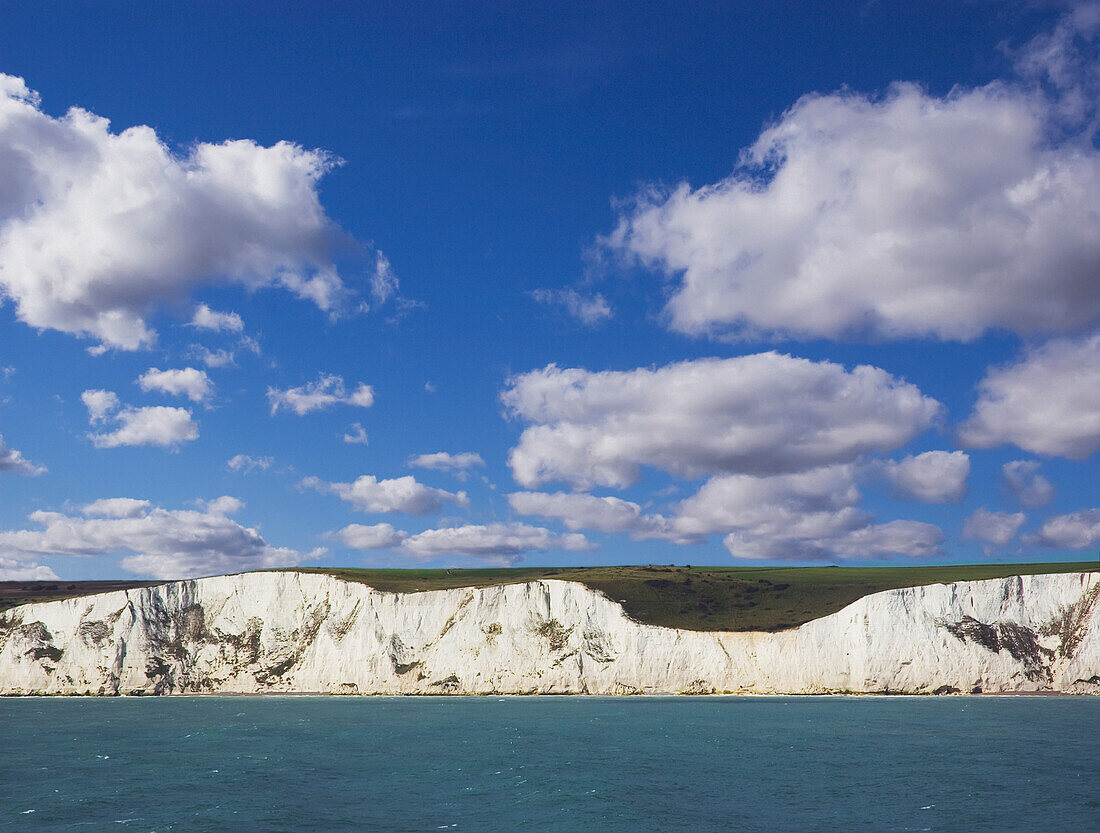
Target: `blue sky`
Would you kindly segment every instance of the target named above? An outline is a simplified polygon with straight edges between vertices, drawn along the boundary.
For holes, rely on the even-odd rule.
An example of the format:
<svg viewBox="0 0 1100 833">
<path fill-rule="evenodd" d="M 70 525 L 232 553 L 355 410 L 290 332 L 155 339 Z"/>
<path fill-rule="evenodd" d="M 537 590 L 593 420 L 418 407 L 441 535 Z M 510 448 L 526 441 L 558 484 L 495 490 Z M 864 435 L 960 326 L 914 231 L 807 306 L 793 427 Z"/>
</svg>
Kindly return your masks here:
<svg viewBox="0 0 1100 833">
<path fill-rule="evenodd" d="M 683 4 L 323 4 L 156 4 L 96 2 L 5 9 L 0 58 L 0 577 L 186 576 L 298 563 L 403 566 L 625 563 L 912 563 L 1063 559 L 1100 546 L 1100 154 L 1097 150 L 1100 4 L 866 3 Z"/>
</svg>

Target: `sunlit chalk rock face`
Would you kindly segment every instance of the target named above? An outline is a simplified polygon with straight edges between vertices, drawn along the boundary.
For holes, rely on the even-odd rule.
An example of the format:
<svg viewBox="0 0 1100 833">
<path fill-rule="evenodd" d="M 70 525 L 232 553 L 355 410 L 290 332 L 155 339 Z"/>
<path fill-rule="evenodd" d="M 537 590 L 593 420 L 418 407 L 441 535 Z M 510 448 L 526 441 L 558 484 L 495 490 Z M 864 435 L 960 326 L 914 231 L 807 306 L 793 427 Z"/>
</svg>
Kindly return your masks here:
<svg viewBox="0 0 1100 833">
<path fill-rule="evenodd" d="M 1039 691 L 1100 694 L 1100 573 L 1041 575 L 893 590 L 867 596 L 837 613 L 780 633 L 698 632 L 645 625 L 629 619 L 618 604 L 579 583 L 552 581 L 396 595 L 315 573 L 270 572 L 208 578 L 19 607 L 0 613 L 0 694 L 332 693 L 336 694 L 733 693 L 947 693 Z"/>
</svg>

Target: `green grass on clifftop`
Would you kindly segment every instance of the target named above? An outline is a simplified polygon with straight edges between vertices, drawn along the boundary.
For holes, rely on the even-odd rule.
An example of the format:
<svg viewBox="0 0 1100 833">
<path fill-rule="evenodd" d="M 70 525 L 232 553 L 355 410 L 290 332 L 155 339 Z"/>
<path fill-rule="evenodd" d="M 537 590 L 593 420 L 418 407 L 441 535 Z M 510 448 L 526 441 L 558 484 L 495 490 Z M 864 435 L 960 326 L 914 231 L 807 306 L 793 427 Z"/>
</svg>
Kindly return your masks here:
<svg viewBox="0 0 1100 833">
<path fill-rule="evenodd" d="M 653 566 L 553 567 L 428 570 L 331 568 L 298 568 L 298 572 L 321 573 L 371 586 L 379 590 L 404 593 L 464 587 L 480 587 L 545 579 L 578 581 L 621 603 L 632 619 L 651 624 L 697 630 L 746 630 L 773 631 L 789 628 L 835 612 L 868 594 L 901 587 L 1032 574 L 1097 571 L 1097 562 L 1064 563 L 998 564 L 908 567 L 691 567 Z M 57 582 L 0 582 L 0 610 L 31 601 L 43 601 L 153 584 L 147 581 Z"/>
<path fill-rule="evenodd" d="M 154 585 L 164 583 L 157 581 L 127 580 L 91 580 L 79 581 L 48 580 L 44 581 L 0 581 L 0 611 L 23 604 L 33 602 L 45 602 Z"/>
<path fill-rule="evenodd" d="M 327 574 L 392 592 L 412 592 L 470 586 L 485 586 L 549 578 L 580 582 L 622 603 L 629 616 L 644 623 L 697 630 L 747 630 L 774 631 L 792 627 L 837 611 L 868 594 L 901 587 L 1034 574 L 1091 571 L 1099 568 L 1096 562 L 862 568 L 842 567 L 699 567 L 633 566 L 425 570 L 314 568 L 301 571 Z"/>
</svg>

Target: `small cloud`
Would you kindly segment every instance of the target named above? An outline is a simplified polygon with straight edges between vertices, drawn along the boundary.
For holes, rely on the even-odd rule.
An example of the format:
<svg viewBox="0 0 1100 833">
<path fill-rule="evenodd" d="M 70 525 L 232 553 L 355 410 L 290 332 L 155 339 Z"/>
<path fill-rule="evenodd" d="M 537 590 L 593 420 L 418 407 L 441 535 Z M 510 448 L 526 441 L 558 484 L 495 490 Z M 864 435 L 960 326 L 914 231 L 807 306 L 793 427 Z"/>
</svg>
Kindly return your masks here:
<svg viewBox="0 0 1100 833">
<path fill-rule="evenodd" d="M 245 327 L 241 316 L 234 312 L 219 312 L 213 310 L 205 304 L 200 304 L 196 308 L 190 323 L 191 327 L 219 332 L 228 332 L 241 333 Z"/>
<path fill-rule="evenodd" d="M 1031 537 L 1031 542 L 1045 547 L 1075 552 L 1095 549 L 1100 542 L 1100 508 L 1093 508 L 1053 517 L 1044 522 L 1037 534 Z"/>
<path fill-rule="evenodd" d="M 228 460 L 226 466 L 229 471 L 247 474 L 257 470 L 264 471 L 268 470 L 274 463 L 274 459 L 270 456 L 254 457 L 243 454 L 237 454 Z"/>
<path fill-rule="evenodd" d="M 368 550 L 388 548 L 398 545 L 404 540 L 406 534 L 397 530 L 387 522 L 371 525 L 351 524 L 333 534 L 347 546 L 355 549 Z"/>
<path fill-rule="evenodd" d="M 466 507 L 469 502 L 465 492 L 453 493 L 423 485 L 410 476 L 380 480 L 370 475 L 362 475 L 351 483 L 327 482 L 315 477 L 307 477 L 301 481 L 300 487 L 336 495 L 360 511 L 371 513 L 382 513 L 397 512 L 413 515 L 421 515 L 438 511 L 446 502 Z"/>
<path fill-rule="evenodd" d="M 380 250 L 376 255 L 375 267 L 370 279 L 370 289 L 372 297 L 376 303 L 382 304 L 397 293 L 399 286 L 399 282 L 390 262 Z"/>
<path fill-rule="evenodd" d="M 676 532 L 667 518 L 659 515 L 645 515 L 638 504 L 612 496 L 601 497 L 589 494 L 567 493 L 519 492 L 507 495 L 510 507 L 519 514 L 557 519 L 573 532 L 585 529 L 606 533 L 629 533 L 634 540 L 659 538 L 684 543 L 694 542 L 691 535 L 681 535 Z"/>
<path fill-rule="evenodd" d="M 10 575 L 20 569 L 18 565 L 33 557 L 79 557 L 124 554 L 121 565 L 128 572 L 164 579 L 233 573 L 264 568 L 292 566 L 323 554 L 323 549 L 304 554 L 291 549 L 269 546 L 256 529 L 243 526 L 229 517 L 244 505 L 236 498 L 224 496 L 208 501 L 195 501 L 199 509 L 167 510 L 145 501 L 128 498 L 108 498 L 86 505 L 81 515 L 69 516 L 55 512 L 34 512 L 28 519 L 39 528 L 0 531 L 0 575 Z M 49 569 L 30 565 L 24 568 L 32 578 L 53 577 L 32 573 Z"/>
<path fill-rule="evenodd" d="M 494 523 L 485 525 L 467 525 L 430 529 L 414 534 L 395 529 L 387 523 L 372 526 L 350 525 L 333 534 L 348 546 L 357 549 L 377 549 L 392 548 L 409 557 L 422 560 L 449 555 L 467 556 L 504 564 L 515 563 L 528 551 L 544 551 L 558 548 L 573 551 L 590 551 L 594 546 L 581 534 L 573 533 L 557 535 L 544 528 L 518 523 Z"/>
<path fill-rule="evenodd" d="M 212 351 L 202 345 L 192 344 L 188 351 L 188 356 L 201 362 L 211 368 L 220 368 L 235 365 L 235 357 L 233 352 L 222 349 Z"/>
<path fill-rule="evenodd" d="M 389 260 L 383 252 L 375 250 L 373 267 L 368 276 L 368 281 L 372 302 L 379 307 L 392 300 L 392 312 L 386 320 L 391 324 L 396 324 L 412 310 L 426 306 L 422 302 L 407 298 L 399 294 L 400 282 Z M 356 311 L 360 313 L 369 313 L 372 304 L 362 300 L 358 305 Z"/>
<path fill-rule="evenodd" d="M 24 458 L 20 452 L 5 445 L 1 436 L 0 438 L 0 473 L 11 472 L 33 476 L 41 475 L 48 470 L 44 467 L 33 464 Z"/>
<path fill-rule="evenodd" d="M 965 452 L 928 451 L 914 456 L 908 456 L 899 461 L 882 461 L 872 465 L 872 470 L 876 471 L 887 481 L 898 496 L 929 504 L 957 503 L 967 495 L 967 481 L 970 471 L 970 458 Z"/>
<path fill-rule="evenodd" d="M 1026 516 L 1022 513 L 1010 513 L 989 511 L 982 507 L 977 510 L 965 521 L 962 532 L 964 538 L 983 542 L 983 549 L 988 556 L 997 548 L 1006 546 L 1017 534 L 1026 521 Z"/>
<path fill-rule="evenodd" d="M 198 425 L 193 421 L 191 411 L 182 408 L 161 406 L 136 408 L 121 405 L 116 394 L 103 390 L 85 390 L 82 395 L 82 399 L 88 410 L 90 424 L 114 422 L 120 427 L 111 432 L 88 435 L 97 448 L 108 448 L 149 445 L 170 448 L 198 438 Z"/>
<path fill-rule="evenodd" d="M 584 296 L 572 287 L 557 290 L 545 289 L 536 289 L 530 294 L 534 300 L 542 304 L 561 307 L 572 317 L 585 326 L 593 327 L 613 317 L 613 311 L 603 295 L 598 293 L 590 296 Z"/>
<path fill-rule="evenodd" d="M 926 558 L 942 555 L 943 531 L 931 524 L 906 519 L 876 524 L 874 516 L 860 508 L 862 496 L 856 484 L 858 469 L 855 464 L 837 464 L 789 474 L 760 476 L 733 474 L 710 478 L 696 493 L 678 504 L 671 529 L 683 536 L 702 536 L 725 532 L 724 544 L 735 558 L 813 561 L 853 558 L 876 558 L 900 556 Z"/>
<path fill-rule="evenodd" d="M 1039 465 L 1038 461 L 1017 460 L 1006 463 L 1002 468 L 1002 480 L 1009 493 L 1025 508 L 1031 509 L 1047 505 L 1053 500 L 1055 491 L 1053 484 L 1045 477 L 1038 473 Z"/>
<path fill-rule="evenodd" d="M 151 505 L 149 501 L 129 498 L 108 498 L 96 500 L 82 507 L 82 514 L 91 517 L 129 518 L 139 517 L 146 514 Z"/>
<path fill-rule="evenodd" d="M 968 420 L 959 427 L 959 436 L 964 445 L 977 448 L 990 448 L 1010 443 L 1032 453 L 1061 456 L 1080 461 L 1100 450 L 1100 420 L 1094 416 L 1100 412 L 1100 333 L 1082 339 L 1056 339 L 1026 350 L 1021 359 L 1009 365 L 989 368 L 978 386 L 978 399 Z"/>
<path fill-rule="evenodd" d="M 273 417 L 282 407 L 300 416 L 318 410 L 326 409 L 336 404 L 346 404 L 359 407 L 368 408 L 372 406 L 374 400 L 372 386 L 361 383 L 350 393 L 346 390 L 344 380 L 341 376 L 322 373 L 315 381 L 299 387 L 285 389 L 267 388 L 267 396 Z"/>
<path fill-rule="evenodd" d="M 11 558 L 0 557 L 0 581 L 44 581 L 55 580 L 59 578 L 53 570 L 47 566 L 34 563 L 24 563 Z"/>
<path fill-rule="evenodd" d="M 351 424 L 346 432 L 344 433 L 342 438 L 345 443 L 354 444 L 367 445 L 369 441 L 368 435 L 359 421 Z"/>
<path fill-rule="evenodd" d="M 422 454 L 409 459 L 407 465 L 431 470 L 452 472 L 464 480 L 469 468 L 476 466 L 484 467 L 485 463 L 479 454 L 472 452 L 464 452 L 456 454 L 452 454 L 445 452 L 435 452 L 437 453 Z"/>
<path fill-rule="evenodd" d="M 213 386 L 205 371 L 189 367 L 181 369 L 173 369 L 161 371 L 157 368 L 150 368 L 136 380 L 144 392 L 158 391 L 171 395 L 183 395 L 197 403 L 205 403 L 213 394 Z"/>
<path fill-rule="evenodd" d="M 109 414 L 119 409 L 120 403 L 118 396 L 113 392 L 100 389 L 84 390 L 81 396 L 82 401 L 89 412 L 89 421 L 94 424 L 105 421 Z"/>
<path fill-rule="evenodd" d="M 235 514 L 241 510 L 244 506 L 244 502 L 233 496 L 224 495 L 211 500 L 197 500 L 196 504 L 205 511 L 212 515 L 222 517 Z"/>
</svg>

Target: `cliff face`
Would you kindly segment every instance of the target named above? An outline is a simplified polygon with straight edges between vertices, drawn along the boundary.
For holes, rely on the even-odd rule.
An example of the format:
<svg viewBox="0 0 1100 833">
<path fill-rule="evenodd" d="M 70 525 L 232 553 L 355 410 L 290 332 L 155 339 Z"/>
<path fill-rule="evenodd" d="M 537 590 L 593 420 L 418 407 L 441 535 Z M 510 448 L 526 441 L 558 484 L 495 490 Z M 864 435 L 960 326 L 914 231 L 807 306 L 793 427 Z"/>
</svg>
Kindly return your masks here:
<svg viewBox="0 0 1100 833">
<path fill-rule="evenodd" d="M 278 571 L 211 578 L 18 607 L 0 614 L 0 694 L 151 694 L 197 692 L 304 692 L 409 694 L 518 693 L 748 693 L 1046 691 L 1100 694 L 1100 573 L 1043 575 L 892 590 L 867 596 L 835 614 L 782 633 L 705 633 L 644 625 L 630 620 L 616 603 L 578 583 L 556 581 L 406 594 L 385 593 L 323 575 Z"/>
</svg>

